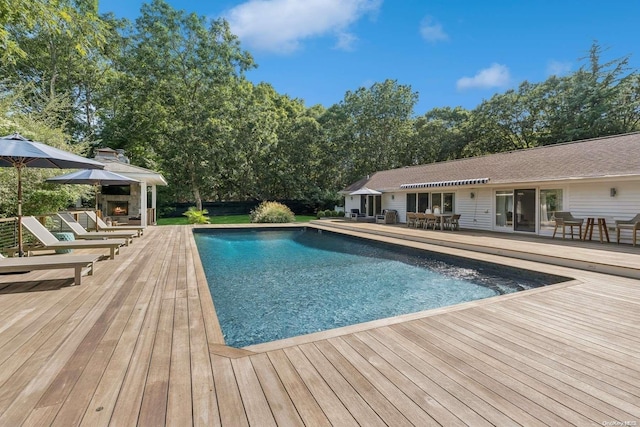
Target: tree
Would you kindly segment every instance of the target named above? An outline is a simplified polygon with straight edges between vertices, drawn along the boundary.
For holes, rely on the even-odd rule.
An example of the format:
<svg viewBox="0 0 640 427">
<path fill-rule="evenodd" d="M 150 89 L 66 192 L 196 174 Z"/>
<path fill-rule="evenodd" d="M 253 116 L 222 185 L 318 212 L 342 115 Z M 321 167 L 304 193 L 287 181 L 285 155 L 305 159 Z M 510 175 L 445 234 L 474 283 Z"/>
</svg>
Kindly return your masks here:
<svg viewBox="0 0 640 427">
<path fill-rule="evenodd" d="M 354 92 L 348 91 L 343 101 L 329 112 L 331 118 L 327 120 L 330 140 L 340 141 L 344 148 L 343 152 L 346 157 L 347 177 L 351 180 L 355 180 L 373 172 L 405 165 L 411 160 L 410 146 L 414 131 L 412 124 L 413 111 L 419 95 L 412 91 L 410 86 L 400 85 L 395 80 L 387 80 L 382 83 L 375 83 L 369 88 L 360 88 Z"/>
<path fill-rule="evenodd" d="M 81 155 L 85 154 L 88 149 L 87 144 L 69 144 L 70 137 L 61 129 L 51 126 L 52 121 L 48 115 L 47 111 L 35 113 L 23 113 L 15 104 L 22 105 L 19 92 L 11 95 L 0 98 L 0 135 L 4 136 L 12 133 L 17 132 L 28 138 L 68 151 Z M 93 193 L 91 188 L 87 186 L 69 185 L 62 186 L 44 183 L 46 179 L 69 171 L 54 169 L 28 168 L 23 169 L 22 176 L 23 200 L 23 215 L 32 215 L 55 212 L 69 206 L 69 204 L 83 197 L 90 197 Z M 17 174 L 14 168 L 0 168 L 0 217 L 17 216 Z"/>
<path fill-rule="evenodd" d="M 25 107 L 33 111 L 51 110 L 52 104 L 58 108 L 56 116 L 48 115 L 77 140 L 91 139 L 95 124 L 93 94 L 98 90 L 103 76 L 110 69 L 104 53 L 109 48 L 106 42 L 113 32 L 112 28 L 117 24 L 117 20 L 98 17 L 97 1 L 87 0 L 63 0 L 51 2 L 28 1 L 31 7 L 22 18 L 17 18 L 6 27 L 6 34 L 18 50 L 13 52 L 0 71 L 0 76 L 7 82 L 9 90 L 20 90 L 25 98 Z"/>
<path fill-rule="evenodd" d="M 582 65 L 575 73 L 565 77 L 551 77 L 542 84 L 542 93 L 545 128 L 540 138 L 541 144 L 550 144 L 604 136 L 628 132 L 638 129 L 638 114 L 640 110 L 638 95 L 638 72 L 628 72 L 628 56 L 601 63 L 603 48 L 594 42 L 589 52 L 586 65 Z"/>
<path fill-rule="evenodd" d="M 410 164 L 414 165 L 454 159 L 462 157 L 463 150 L 468 141 L 470 112 L 462 107 L 446 108 L 435 108 L 415 120 L 416 137 L 413 146 L 413 155 Z"/>
<path fill-rule="evenodd" d="M 227 158 L 229 139 L 233 124 L 227 120 L 233 114 L 234 97 L 243 93 L 243 72 L 253 66 L 252 56 L 240 49 L 239 41 L 230 31 L 225 20 L 212 20 L 208 26 L 206 18 L 176 10 L 161 0 L 155 0 L 150 4 L 144 4 L 132 35 L 117 65 L 124 76 L 115 83 L 115 92 L 127 91 L 123 98 L 132 102 L 130 106 L 117 105 L 111 112 L 114 122 L 137 130 L 131 141 L 125 133 L 115 140 L 133 153 L 157 154 L 161 167 L 177 190 L 188 189 L 199 210 L 202 210 L 202 200 L 210 189 L 220 188 L 222 174 L 226 172 L 224 163 L 219 160 Z"/>
</svg>

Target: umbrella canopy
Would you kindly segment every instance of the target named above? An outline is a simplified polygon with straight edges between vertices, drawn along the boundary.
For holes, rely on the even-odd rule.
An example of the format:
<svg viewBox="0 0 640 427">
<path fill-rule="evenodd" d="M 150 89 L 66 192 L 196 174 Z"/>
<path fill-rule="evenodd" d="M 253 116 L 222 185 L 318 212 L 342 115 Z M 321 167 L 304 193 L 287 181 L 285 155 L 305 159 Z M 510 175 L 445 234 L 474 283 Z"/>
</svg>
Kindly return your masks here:
<svg viewBox="0 0 640 427">
<path fill-rule="evenodd" d="M 46 180 L 48 182 L 62 184 L 77 184 L 100 185 L 130 185 L 128 184 L 139 182 L 138 180 L 105 170 L 91 169 L 85 169 L 63 175 L 50 178 Z"/>
<path fill-rule="evenodd" d="M 104 165 L 96 161 L 89 159 L 40 143 L 32 141 L 16 133 L 14 134 L 0 138 L 0 167 L 13 167 L 17 169 L 18 185 L 18 254 L 23 257 L 22 226 L 22 191 L 21 170 L 25 167 L 77 169 L 79 168 L 98 169 L 103 169 Z"/>
<path fill-rule="evenodd" d="M 132 183 L 136 183 L 141 181 L 112 172 L 106 170 L 86 169 L 47 179 L 46 182 L 62 184 L 84 184 L 93 185 L 95 189 L 95 202 L 96 212 L 98 209 L 98 186 L 103 185 L 128 185 Z M 96 222 L 96 231 L 98 227 Z"/>
<path fill-rule="evenodd" d="M 362 188 L 353 192 L 349 193 L 349 195 L 380 195 L 383 193 L 381 192 L 376 190 L 370 189 L 366 187 L 362 187 Z"/>
</svg>

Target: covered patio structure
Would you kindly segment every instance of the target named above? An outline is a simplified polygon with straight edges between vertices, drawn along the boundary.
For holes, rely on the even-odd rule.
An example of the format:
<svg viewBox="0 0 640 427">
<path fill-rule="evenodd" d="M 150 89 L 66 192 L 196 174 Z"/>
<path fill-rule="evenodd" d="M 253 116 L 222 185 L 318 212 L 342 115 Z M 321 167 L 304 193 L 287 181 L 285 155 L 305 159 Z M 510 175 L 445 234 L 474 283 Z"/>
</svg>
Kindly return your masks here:
<svg viewBox="0 0 640 427">
<path fill-rule="evenodd" d="M 157 186 L 168 186 L 166 179 L 159 173 L 152 170 L 130 164 L 129 160 L 124 154 L 124 150 L 115 150 L 107 148 L 97 150 L 95 159 L 105 165 L 105 170 L 119 174 L 140 181 L 130 185 L 128 191 L 115 185 L 111 188 L 104 186 L 99 200 L 103 217 L 109 217 L 119 222 L 135 225 L 152 225 L 156 223 L 157 217 Z"/>
</svg>

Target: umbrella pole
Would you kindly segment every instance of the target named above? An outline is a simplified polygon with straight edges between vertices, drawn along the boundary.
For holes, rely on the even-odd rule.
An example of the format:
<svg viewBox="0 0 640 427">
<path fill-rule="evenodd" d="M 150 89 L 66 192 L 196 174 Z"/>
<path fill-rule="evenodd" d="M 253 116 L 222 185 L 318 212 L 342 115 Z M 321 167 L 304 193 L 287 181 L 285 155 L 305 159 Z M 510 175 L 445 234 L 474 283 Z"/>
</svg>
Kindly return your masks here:
<svg viewBox="0 0 640 427">
<path fill-rule="evenodd" d="M 24 257 L 23 244 L 22 217 L 22 192 L 21 175 L 21 171 L 22 165 L 17 166 L 18 186 L 18 225 L 17 223 L 18 229 L 18 257 Z"/>
<path fill-rule="evenodd" d="M 97 223 L 98 217 L 98 184 L 94 184 L 95 194 L 95 213 L 96 217 L 95 226 L 95 230 L 97 233 L 98 229 L 98 221 Z"/>
</svg>

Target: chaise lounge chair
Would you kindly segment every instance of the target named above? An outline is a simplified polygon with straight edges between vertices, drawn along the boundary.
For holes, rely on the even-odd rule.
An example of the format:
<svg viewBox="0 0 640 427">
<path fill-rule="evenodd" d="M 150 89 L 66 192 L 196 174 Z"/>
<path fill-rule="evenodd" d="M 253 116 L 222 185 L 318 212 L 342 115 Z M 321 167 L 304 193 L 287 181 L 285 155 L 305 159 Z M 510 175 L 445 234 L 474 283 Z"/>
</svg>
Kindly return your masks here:
<svg viewBox="0 0 640 427">
<path fill-rule="evenodd" d="M 117 232 L 89 232 L 86 230 L 75 220 L 71 214 L 62 212 L 57 214 L 57 216 L 71 231 L 74 235 L 76 239 L 88 240 L 107 239 L 120 238 L 125 240 L 125 245 L 127 246 L 133 241 L 133 237 L 137 234 L 134 232 L 125 230 Z"/>
<path fill-rule="evenodd" d="M 101 258 L 101 255 L 95 254 L 84 254 L 82 255 L 47 255 L 35 257 L 5 258 L 0 257 L 0 273 L 22 273 L 34 270 L 64 269 L 71 268 L 75 269 L 74 283 L 80 286 L 83 269 L 88 268 L 88 276 L 93 274 L 95 262 Z"/>
<path fill-rule="evenodd" d="M 616 227 L 616 231 L 617 241 L 618 245 L 620 242 L 620 238 L 621 230 L 631 230 L 633 236 L 632 237 L 633 246 L 636 246 L 637 238 L 637 233 L 640 229 L 640 214 L 638 214 L 630 220 L 619 220 L 615 221 Z"/>
<path fill-rule="evenodd" d="M 126 243 L 124 239 L 93 240 L 75 241 L 60 241 L 45 227 L 34 217 L 22 217 L 22 226 L 30 232 L 43 246 L 31 247 L 27 248 L 31 252 L 44 250 L 67 249 L 81 249 L 104 248 L 110 249 L 110 259 L 114 259 L 116 254 L 119 253 L 119 248 Z M 11 254 L 15 254 L 18 250 L 17 248 L 9 248 L 7 251 Z"/>
<path fill-rule="evenodd" d="M 85 216 L 92 222 L 97 225 L 99 231 L 111 232 L 116 231 L 136 231 L 139 238 L 143 233 L 145 227 L 141 226 L 127 225 L 109 226 L 99 217 L 98 217 L 96 213 L 92 211 L 85 211 L 80 213 Z"/>
</svg>

